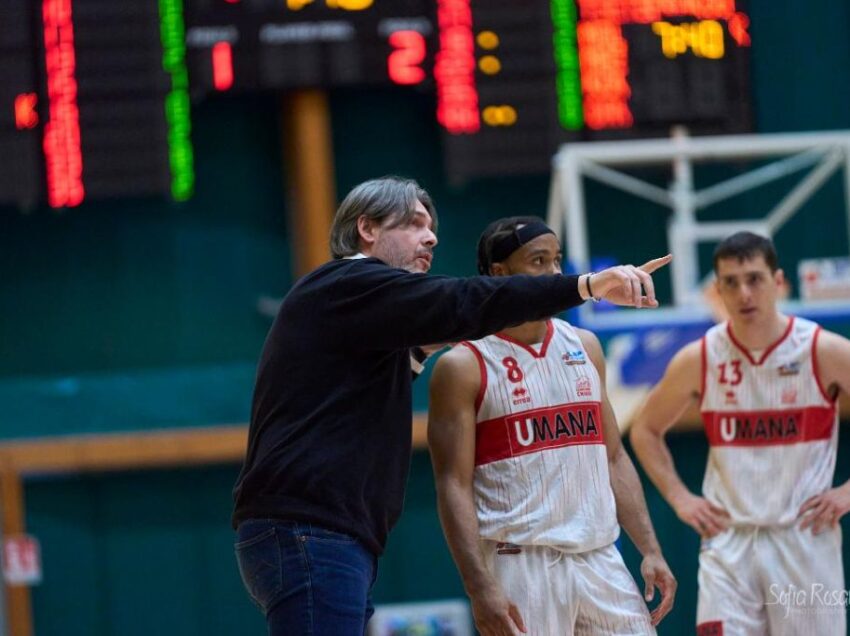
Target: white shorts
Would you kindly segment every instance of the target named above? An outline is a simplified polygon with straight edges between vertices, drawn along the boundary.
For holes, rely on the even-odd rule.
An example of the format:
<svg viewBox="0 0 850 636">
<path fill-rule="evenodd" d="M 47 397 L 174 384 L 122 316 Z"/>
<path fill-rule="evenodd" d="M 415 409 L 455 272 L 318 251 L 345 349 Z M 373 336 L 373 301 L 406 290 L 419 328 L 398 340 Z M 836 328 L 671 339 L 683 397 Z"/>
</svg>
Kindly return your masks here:
<svg viewBox="0 0 850 636">
<path fill-rule="evenodd" d="M 639 636 L 655 634 L 647 607 L 617 548 L 613 545 L 582 553 L 567 553 L 548 546 L 518 546 L 483 540 L 482 548 L 487 566 L 500 583 L 505 594 L 518 608 L 530 636 Z"/>
<path fill-rule="evenodd" d="M 847 604 L 843 572 L 840 528 L 813 535 L 810 529 L 801 531 L 797 525 L 789 528 L 733 528 L 703 542 L 699 558 L 697 628 L 698 636 L 844 636 L 846 632 L 845 608 Z"/>
</svg>

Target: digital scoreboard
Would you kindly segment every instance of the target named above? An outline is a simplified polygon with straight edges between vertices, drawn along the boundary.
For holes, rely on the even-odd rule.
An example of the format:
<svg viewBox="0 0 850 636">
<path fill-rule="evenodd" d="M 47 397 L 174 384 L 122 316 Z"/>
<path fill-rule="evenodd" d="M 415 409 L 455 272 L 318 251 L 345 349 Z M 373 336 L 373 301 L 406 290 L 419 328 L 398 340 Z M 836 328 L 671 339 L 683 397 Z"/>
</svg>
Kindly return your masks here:
<svg viewBox="0 0 850 636">
<path fill-rule="evenodd" d="M 736 0 L 555 0 L 526 3 L 526 10 L 517 11 L 512 0 L 441 0 L 437 6 L 466 7 L 470 19 L 453 27 L 466 29 L 465 67 L 471 67 L 468 123 L 444 122 L 446 163 L 449 176 L 460 179 L 478 176 L 547 171 L 556 148 L 564 142 L 668 136 L 673 125 L 686 125 L 692 134 L 726 134 L 752 131 L 749 71 L 749 18 Z"/>
<path fill-rule="evenodd" d="M 0 202 L 29 207 L 44 202 L 53 207 L 73 207 L 88 199 L 162 193 L 181 201 L 192 195 L 194 180 L 190 105 L 219 93 L 386 85 L 434 93 L 436 119 L 442 131 L 446 171 L 452 180 L 548 171 L 553 153 L 565 141 L 666 136 L 673 125 L 686 125 L 692 134 L 734 133 L 752 130 L 749 80 L 750 20 L 740 0 L 348 0 L 4 0 L 0 5 L 0 182 Z"/>
</svg>

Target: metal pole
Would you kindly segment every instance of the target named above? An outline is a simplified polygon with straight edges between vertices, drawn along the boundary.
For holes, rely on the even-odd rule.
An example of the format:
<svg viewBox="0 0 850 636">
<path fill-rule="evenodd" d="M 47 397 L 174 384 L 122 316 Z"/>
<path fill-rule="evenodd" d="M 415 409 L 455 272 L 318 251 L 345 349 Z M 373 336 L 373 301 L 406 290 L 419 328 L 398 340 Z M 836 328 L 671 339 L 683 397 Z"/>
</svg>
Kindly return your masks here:
<svg viewBox="0 0 850 636">
<path fill-rule="evenodd" d="M 568 155 L 564 167 L 564 188 L 567 199 L 566 211 L 567 231 L 567 241 L 569 258 L 573 266 L 581 273 L 589 270 L 589 242 L 586 228 L 581 165 L 575 157 Z"/>
<path fill-rule="evenodd" d="M 671 253 L 676 255 L 671 265 L 671 274 L 674 303 L 679 307 L 690 303 L 692 294 L 690 290 L 691 281 L 698 280 L 699 269 L 698 262 L 698 252 L 693 240 L 696 221 L 692 165 L 689 157 L 682 152 L 673 158 L 673 179 L 670 190 L 674 213 L 673 218 L 668 227 L 668 240 Z M 689 141 L 686 130 L 681 127 L 676 127 L 673 132 L 673 147 L 684 147 Z"/>
</svg>

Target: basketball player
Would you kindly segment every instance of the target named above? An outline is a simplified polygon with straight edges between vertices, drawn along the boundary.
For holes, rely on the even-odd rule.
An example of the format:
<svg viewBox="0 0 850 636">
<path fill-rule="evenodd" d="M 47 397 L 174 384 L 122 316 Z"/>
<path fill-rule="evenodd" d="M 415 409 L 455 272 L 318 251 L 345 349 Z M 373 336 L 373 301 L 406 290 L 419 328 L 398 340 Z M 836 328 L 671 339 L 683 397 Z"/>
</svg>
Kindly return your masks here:
<svg viewBox="0 0 850 636">
<path fill-rule="evenodd" d="M 428 435 L 436 479 L 439 511 L 446 538 L 471 601 L 477 629 L 486 636 L 519 633 L 562 635 L 608 635 L 655 634 L 654 626 L 672 608 L 676 584 L 657 543 L 634 467 L 621 445 L 619 431 L 605 391 L 605 364 L 600 344 L 593 335 L 555 318 L 523 323 L 494 335 L 455 347 L 436 363 L 431 383 Z M 560 273 L 561 249 L 553 231 L 535 217 L 514 217 L 493 222 L 483 233 L 478 245 L 478 268 L 482 275 L 545 274 Z M 651 616 L 615 545 L 620 521 L 644 557 L 641 567 L 647 601 L 658 586 L 663 599 Z M 644 267 L 649 274 L 661 264 L 653 260 Z"/>
<path fill-rule="evenodd" d="M 688 344 L 676 354 L 633 423 L 631 438 L 639 459 L 656 486 L 681 519 L 704 537 L 699 559 L 698 634 L 731 636 L 770 635 L 839 636 L 846 633 L 844 583 L 839 520 L 850 508 L 850 484 L 831 489 L 836 458 L 838 427 L 837 392 L 850 390 L 850 342 L 810 321 L 781 314 L 775 304 L 784 282 L 772 241 L 746 231 L 730 236 L 717 246 L 714 257 L 717 290 L 729 314 L 729 320 L 711 328 L 701 340 Z M 702 497 L 690 492 L 679 477 L 663 436 L 690 404 L 698 403 L 710 447 Z"/>
</svg>

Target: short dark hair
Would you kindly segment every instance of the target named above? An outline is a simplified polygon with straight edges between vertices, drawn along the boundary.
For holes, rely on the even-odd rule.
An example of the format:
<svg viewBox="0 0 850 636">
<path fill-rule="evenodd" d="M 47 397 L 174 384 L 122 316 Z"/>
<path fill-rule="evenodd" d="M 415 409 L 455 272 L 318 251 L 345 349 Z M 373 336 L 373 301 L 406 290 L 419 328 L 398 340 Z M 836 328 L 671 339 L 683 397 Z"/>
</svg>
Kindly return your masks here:
<svg viewBox="0 0 850 636">
<path fill-rule="evenodd" d="M 733 234 L 720 242 L 715 248 L 713 258 L 713 265 L 716 273 L 719 260 L 734 258 L 741 262 L 761 255 L 772 272 L 778 271 L 778 259 L 775 247 L 771 239 L 748 231 L 742 231 Z"/>
<path fill-rule="evenodd" d="M 498 219 L 489 224 L 482 233 L 479 239 L 477 249 L 477 267 L 480 275 L 490 275 L 490 269 L 493 263 L 493 248 L 502 239 L 514 233 L 518 227 L 536 222 L 543 223 L 542 219 L 536 216 L 515 216 Z"/>
<path fill-rule="evenodd" d="M 415 213 L 416 202 L 420 201 L 431 216 L 433 233 L 437 232 L 437 213 L 430 196 L 415 180 L 390 175 L 364 182 L 353 188 L 339 206 L 332 224 L 330 235 L 330 247 L 333 258 L 338 259 L 357 254 L 360 250 L 360 238 L 356 220 L 363 215 L 382 224 L 386 218 L 394 217 L 391 227 L 402 225 L 411 221 Z"/>
</svg>

